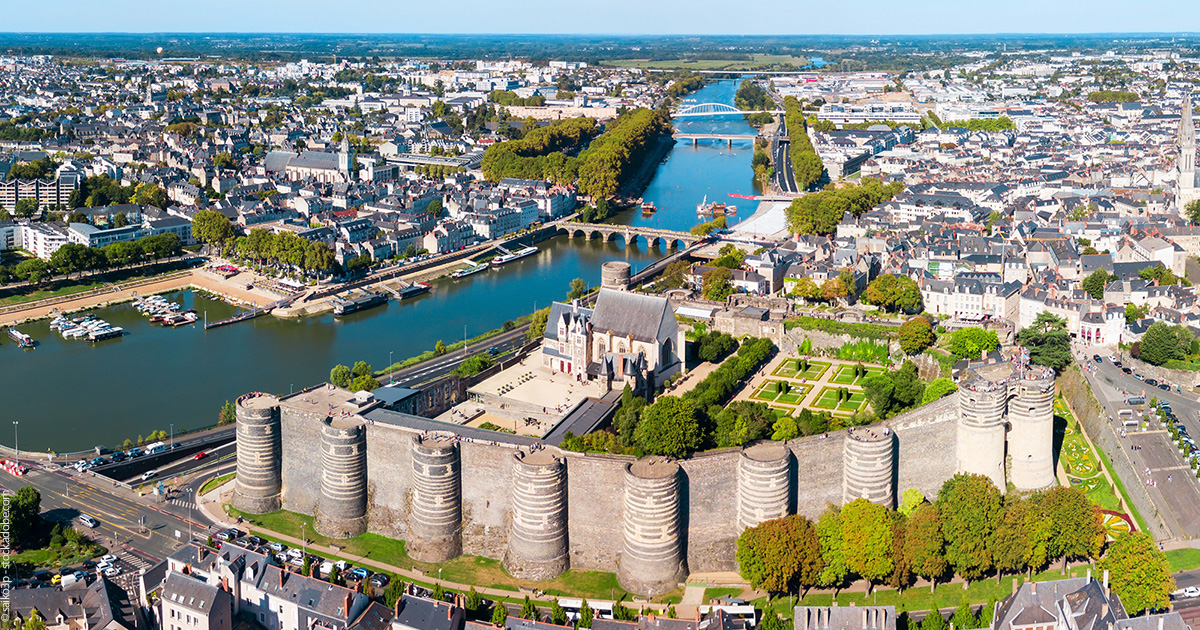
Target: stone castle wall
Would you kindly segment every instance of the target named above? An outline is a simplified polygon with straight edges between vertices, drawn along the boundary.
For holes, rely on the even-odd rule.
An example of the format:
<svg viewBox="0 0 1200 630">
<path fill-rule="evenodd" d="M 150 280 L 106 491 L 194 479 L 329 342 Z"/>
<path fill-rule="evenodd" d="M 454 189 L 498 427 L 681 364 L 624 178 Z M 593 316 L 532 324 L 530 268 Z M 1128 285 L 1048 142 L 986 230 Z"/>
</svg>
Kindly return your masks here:
<svg viewBox="0 0 1200 630">
<path fill-rule="evenodd" d="M 446 433 L 437 441 L 410 428 L 368 420 L 364 425 L 368 479 L 364 487 L 367 531 L 409 541 L 411 552 L 433 559 L 465 553 L 503 560 L 510 566 L 546 578 L 566 568 L 619 572 L 626 549 L 642 549 L 646 541 L 627 543 L 627 538 L 658 530 L 654 524 L 635 521 L 666 513 L 644 503 L 665 500 L 662 489 L 639 488 L 626 469 L 638 461 L 631 457 L 573 453 L 546 446 L 544 454 L 562 460 L 566 492 L 551 489 L 555 498 L 534 500 L 547 507 L 546 523 L 561 523 L 562 516 L 551 513 L 565 501 L 567 557 L 540 564 L 539 553 L 551 553 L 561 541 L 545 547 L 529 546 L 537 531 L 526 529 L 515 544 L 509 539 L 513 528 L 515 470 L 523 447 L 508 443 L 458 440 Z M 712 451 L 678 461 L 678 557 L 681 568 L 693 572 L 736 570 L 736 539 L 740 534 L 739 505 L 767 505 L 772 512 L 797 513 L 816 519 L 830 504 L 843 503 L 847 431 L 777 443 Z M 951 396 L 872 427 L 874 431 L 890 430 L 893 462 L 888 491 L 877 495 L 891 505 L 905 489 L 915 487 L 932 499 L 943 482 L 955 473 L 956 397 Z M 325 414 L 281 401 L 282 508 L 306 514 L 317 513 L 323 473 L 321 450 Z M 461 514 L 458 526 L 432 532 L 426 523 L 414 523 L 423 514 L 455 514 L 456 504 Z M 768 476 L 746 475 L 747 454 L 776 463 Z M 644 583 L 628 577 L 634 589 L 657 590 L 675 574 L 658 564 L 663 579 Z M 644 563 L 661 551 L 661 541 L 643 557 L 629 561 Z M 537 522 L 542 516 L 525 510 L 522 523 Z M 441 448 L 458 456 L 439 459 L 430 453 Z M 461 481 L 445 483 L 447 474 Z M 869 483 L 878 485 L 877 470 Z"/>
</svg>

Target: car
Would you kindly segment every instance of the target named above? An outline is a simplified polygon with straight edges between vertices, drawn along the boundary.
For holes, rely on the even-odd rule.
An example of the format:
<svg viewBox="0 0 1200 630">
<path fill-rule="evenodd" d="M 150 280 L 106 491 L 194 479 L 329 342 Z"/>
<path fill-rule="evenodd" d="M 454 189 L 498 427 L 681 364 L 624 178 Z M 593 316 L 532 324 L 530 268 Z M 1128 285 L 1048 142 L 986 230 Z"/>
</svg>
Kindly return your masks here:
<svg viewBox="0 0 1200 630">
<path fill-rule="evenodd" d="M 240 538 L 246 534 L 240 530 L 236 528 L 230 528 L 224 531 L 228 532 L 231 538 L 234 539 Z"/>
<path fill-rule="evenodd" d="M 1126 367 L 1122 367 L 1121 369 L 1124 373 L 1128 375 L 1132 374 L 1132 370 L 1130 368 Z"/>
<path fill-rule="evenodd" d="M 86 570 L 93 569 L 96 567 L 96 563 L 92 560 L 88 560 L 81 563 L 81 566 Z"/>
<path fill-rule="evenodd" d="M 362 567 L 356 567 L 347 572 L 347 577 L 354 579 L 356 581 L 360 581 L 364 579 L 368 579 L 374 574 L 369 570 Z"/>
<path fill-rule="evenodd" d="M 1200 587 L 1193 586 L 1183 589 L 1182 593 L 1183 597 L 1188 598 L 1200 597 Z"/>
<path fill-rule="evenodd" d="M 200 460 L 206 457 L 207 453 L 204 451 L 200 451 L 194 455 L 192 459 L 195 460 Z"/>
<path fill-rule="evenodd" d="M 94 518 L 86 514 L 80 514 L 79 519 L 80 523 L 90 528 L 94 528 L 99 525 L 98 521 Z"/>
<path fill-rule="evenodd" d="M 1170 385 L 1166 383 L 1162 383 L 1158 384 L 1158 387 L 1163 390 L 1168 391 L 1170 390 Z"/>
<path fill-rule="evenodd" d="M 107 459 L 103 457 L 96 457 L 91 460 L 91 466 L 100 466 L 108 463 Z"/>
<path fill-rule="evenodd" d="M 266 547 L 271 550 L 277 553 L 285 551 L 288 549 L 288 546 L 280 542 L 273 541 L 268 543 L 267 543 Z"/>
<path fill-rule="evenodd" d="M 227 541 L 232 538 L 226 529 L 222 531 L 216 532 L 213 536 L 214 539 L 222 541 Z"/>
<path fill-rule="evenodd" d="M 128 451 L 127 450 L 127 454 L 130 459 L 135 459 L 143 456 L 144 452 L 139 448 L 134 447 Z"/>
<path fill-rule="evenodd" d="M 116 555 L 109 554 L 105 555 L 100 558 L 101 562 L 114 563 L 117 559 Z"/>
<path fill-rule="evenodd" d="M 1147 378 L 1143 380 L 1147 385 L 1156 386 L 1157 386 L 1158 382 L 1157 379 L 1151 378 Z"/>
<path fill-rule="evenodd" d="M 246 538 L 246 543 L 256 546 L 260 546 L 264 544 L 265 540 L 257 536 L 251 535 Z"/>
<path fill-rule="evenodd" d="M 85 572 L 76 570 L 73 574 L 77 581 L 86 581 L 89 575 Z"/>
<path fill-rule="evenodd" d="M 62 576 L 57 574 L 51 577 L 50 583 L 54 585 L 57 585 L 61 584 L 62 580 Z"/>
<path fill-rule="evenodd" d="M 496 346 L 492 346 L 486 351 L 489 355 L 494 357 L 498 355 L 500 351 Z"/>
<path fill-rule="evenodd" d="M 147 471 L 141 475 L 141 481 L 147 481 L 153 478 L 157 475 L 157 471 L 151 470 Z"/>
<path fill-rule="evenodd" d="M 111 566 L 103 570 L 103 574 L 107 577 L 115 577 L 121 573 L 121 569 L 115 566 Z"/>
<path fill-rule="evenodd" d="M 13 588 L 22 588 L 27 586 L 30 584 L 27 580 L 21 579 L 16 579 L 11 582 L 10 585 Z"/>
<path fill-rule="evenodd" d="M 1145 380 L 1144 376 L 1138 373 L 1133 373 L 1132 376 L 1136 379 L 1141 380 Z"/>
<path fill-rule="evenodd" d="M 117 451 L 111 455 L 111 461 L 114 463 L 118 463 L 126 460 L 128 457 L 125 452 Z"/>
<path fill-rule="evenodd" d="M 1102 363 L 1103 359 L 1098 355 L 1093 355 L 1093 360 L 1097 363 Z"/>
<path fill-rule="evenodd" d="M 390 578 L 387 574 L 381 573 L 375 573 L 369 580 L 370 584 L 381 589 L 387 587 L 390 582 Z"/>
<path fill-rule="evenodd" d="M 285 555 L 290 558 L 302 559 L 304 555 L 304 551 L 300 549 L 294 548 L 286 550 Z"/>
</svg>

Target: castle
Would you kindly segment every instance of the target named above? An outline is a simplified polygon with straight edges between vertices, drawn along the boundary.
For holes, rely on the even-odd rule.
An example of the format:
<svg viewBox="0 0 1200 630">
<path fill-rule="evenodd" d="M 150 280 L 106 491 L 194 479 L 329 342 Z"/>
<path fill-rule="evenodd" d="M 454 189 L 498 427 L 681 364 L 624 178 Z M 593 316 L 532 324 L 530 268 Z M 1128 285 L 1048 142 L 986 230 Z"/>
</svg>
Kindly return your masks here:
<svg viewBox="0 0 1200 630">
<path fill-rule="evenodd" d="M 550 579 L 570 568 L 616 572 L 621 586 L 634 593 L 652 595 L 673 589 L 692 571 L 736 571 L 736 539 L 745 528 L 796 512 L 815 519 L 828 505 L 862 498 L 893 507 L 899 492 L 914 487 L 932 499 L 944 481 L 960 471 L 990 476 L 1000 489 L 1035 490 L 1053 485 L 1053 370 L 995 358 L 970 370 L 956 394 L 878 424 L 780 443 L 770 442 L 700 453 L 682 460 L 584 454 L 542 445 L 535 439 L 435 421 L 391 411 L 367 392 L 353 393 L 324 384 L 284 398 L 254 393 L 237 399 L 237 475 L 231 504 L 243 512 L 262 513 L 283 509 L 315 516 L 315 528 L 324 535 L 345 539 L 368 531 L 406 541 L 408 554 L 421 562 L 443 562 L 465 553 L 499 559 L 510 574 L 530 581 Z"/>
</svg>

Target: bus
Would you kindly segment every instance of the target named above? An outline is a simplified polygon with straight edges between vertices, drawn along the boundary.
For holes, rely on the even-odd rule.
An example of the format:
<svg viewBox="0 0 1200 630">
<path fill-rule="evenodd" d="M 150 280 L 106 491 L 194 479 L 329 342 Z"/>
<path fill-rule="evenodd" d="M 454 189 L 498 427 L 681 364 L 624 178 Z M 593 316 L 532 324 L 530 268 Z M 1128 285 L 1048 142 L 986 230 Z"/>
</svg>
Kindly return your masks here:
<svg viewBox="0 0 1200 630">
<path fill-rule="evenodd" d="M 559 604 L 566 614 L 568 619 L 573 622 L 579 620 L 583 599 L 560 599 Z M 613 619 L 613 607 L 612 602 L 600 601 L 588 601 L 589 606 L 593 612 L 593 618 L 606 619 Z"/>
</svg>

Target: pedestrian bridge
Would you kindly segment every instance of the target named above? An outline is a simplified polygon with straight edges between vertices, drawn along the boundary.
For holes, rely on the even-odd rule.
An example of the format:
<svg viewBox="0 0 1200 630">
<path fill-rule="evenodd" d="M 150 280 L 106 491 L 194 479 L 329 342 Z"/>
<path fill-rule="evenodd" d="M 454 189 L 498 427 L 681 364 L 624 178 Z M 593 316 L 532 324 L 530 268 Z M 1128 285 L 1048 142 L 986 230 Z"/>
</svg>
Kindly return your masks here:
<svg viewBox="0 0 1200 630">
<path fill-rule="evenodd" d="M 627 245 L 631 244 L 640 238 L 644 240 L 649 247 L 660 245 L 665 248 L 676 247 L 689 247 L 703 240 L 704 237 L 686 232 L 636 226 L 609 224 L 596 224 L 570 221 L 559 224 L 559 231 L 566 232 L 569 237 L 582 236 L 589 240 L 600 237 L 605 243 L 615 238 L 622 238 Z"/>
<path fill-rule="evenodd" d="M 755 111 L 741 110 L 728 104 L 718 103 L 696 103 L 679 106 L 672 114 L 672 118 L 691 117 L 717 116 L 730 115 L 745 115 L 756 113 Z M 774 114 L 780 114 L 785 113 L 781 110 L 762 110 Z"/>
</svg>

